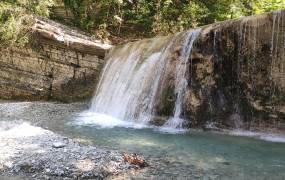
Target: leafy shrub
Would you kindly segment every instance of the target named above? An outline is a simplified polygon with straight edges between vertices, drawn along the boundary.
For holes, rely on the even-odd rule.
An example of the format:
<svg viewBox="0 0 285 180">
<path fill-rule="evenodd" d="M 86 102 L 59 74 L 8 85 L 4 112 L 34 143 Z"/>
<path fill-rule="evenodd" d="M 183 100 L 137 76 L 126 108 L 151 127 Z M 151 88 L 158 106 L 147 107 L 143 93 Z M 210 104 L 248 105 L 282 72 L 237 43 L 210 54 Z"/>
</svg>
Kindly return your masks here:
<svg viewBox="0 0 285 180">
<path fill-rule="evenodd" d="M 7 45 L 24 45 L 28 42 L 29 38 L 29 28 L 33 25 L 34 21 L 34 15 L 36 15 L 48 17 L 50 12 L 49 13 L 49 8 L 54 4 L 53 0 L 2 0 L 0 3 L 0 43 Z"/>
</svg>

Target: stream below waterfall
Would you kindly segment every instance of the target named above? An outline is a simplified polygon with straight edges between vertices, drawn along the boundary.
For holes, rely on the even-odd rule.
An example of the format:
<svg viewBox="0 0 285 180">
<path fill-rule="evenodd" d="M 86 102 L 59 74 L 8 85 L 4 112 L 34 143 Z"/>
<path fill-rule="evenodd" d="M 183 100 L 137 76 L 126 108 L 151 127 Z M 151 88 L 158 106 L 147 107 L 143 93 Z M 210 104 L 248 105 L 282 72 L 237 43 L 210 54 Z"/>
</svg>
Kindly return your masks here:
<svg viewBox="0 0 285 180">
<path fill-rule="evenodd" d="M 84 143 L 88 143 L 96 146 L 100 148 L 105 148 L 109 150 L 117 150 L 121 152 L 136 153 L 144 156 L 150 164 L 150 167 L 138 172 L 125 175 L 126 176 L 147 179 L 218 179 L 284 179 L 285 175 L 285 143 L 270 142 L 248 137 L 240 137 L 207 132 L 201 132 L 193 130 L 178 134 L 171 134 L 162 132 L 150 127 L 139 127 L 139 129 L 123 127 L 108 127 L 103 128 L 95 124 L 83 124 L 79 125 L 77 122 L 81 112 L 88 108 L 86 104 L 75 104 L 37 103 L 23 102 L 21 103 L 3 102 L 0 105 L 0 122 L 6 122 L 19 121 L 28 122 L 35 126 L 39 126 L 52 131 L 71 138 L 77 139 Z M 100 121 L 106 123 L 103 117 Z"/>
</svg>

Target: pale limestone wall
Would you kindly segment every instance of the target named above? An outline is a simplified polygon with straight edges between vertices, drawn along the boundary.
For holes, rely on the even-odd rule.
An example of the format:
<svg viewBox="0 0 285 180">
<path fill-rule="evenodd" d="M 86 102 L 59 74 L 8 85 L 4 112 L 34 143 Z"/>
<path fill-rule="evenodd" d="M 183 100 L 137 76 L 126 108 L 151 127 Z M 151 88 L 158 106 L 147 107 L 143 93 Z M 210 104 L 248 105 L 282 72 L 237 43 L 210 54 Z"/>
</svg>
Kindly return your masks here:
<svg viewBox="0 0 285 180">
<path fill-rule="evenodd" d="M 80 34 L 76 37 L 74 36 L 75 32 L 71 32 L 74 34 L 68 36 L 69 41 L 58 41 L 51 38 L 45 37 L 41 34 L 36 32 L 34 35 L 36 43 L 30 44 L 23 48 L 21 47 L 0 47 L 0 99 L 11 99 L 34 100 L 56 100 L 69 102 L 72 101 L 88 99 L 92 97 L 99 75 L 104 63 L 104 49 L 97 46 L 95 48 L 92 43 L 88 42 L 86 44 L 86 38 L 79 36 Z M 61 29 L 60 29 L 66 39 L 65 32 Z M 73 37 L 75 37 L 76 43 L 72 42 Z M 77 46 L 72 46 L 73 43 Z"/>
</svg>

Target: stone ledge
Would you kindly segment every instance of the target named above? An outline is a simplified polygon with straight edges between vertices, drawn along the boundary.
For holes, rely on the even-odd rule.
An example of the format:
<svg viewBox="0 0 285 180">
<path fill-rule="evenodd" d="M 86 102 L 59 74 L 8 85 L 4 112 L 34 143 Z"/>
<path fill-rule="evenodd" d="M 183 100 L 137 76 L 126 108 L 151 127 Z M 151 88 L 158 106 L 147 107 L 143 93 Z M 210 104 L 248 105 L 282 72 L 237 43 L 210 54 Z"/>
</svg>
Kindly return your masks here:
<svg viewBox="0 0 285 180">
<path fill-rule="evenodd" d="M 34 33 L 45 39 L 64 45 L 71 49 L 82 52 L 85 52 L 89 54 L 100 56 L 105 56 L 106 51 L 110 49 L 112 47 L 110 44 L 104 43 L 98 40 L 93 40 L 89 37 L 76 30 L 71 29 L 66 26 L 60 24 L 49 20 L 45 20 L 41 18 L 36 18 L 36 21 L 32 28 L 33 33 Z"/>
</svg>

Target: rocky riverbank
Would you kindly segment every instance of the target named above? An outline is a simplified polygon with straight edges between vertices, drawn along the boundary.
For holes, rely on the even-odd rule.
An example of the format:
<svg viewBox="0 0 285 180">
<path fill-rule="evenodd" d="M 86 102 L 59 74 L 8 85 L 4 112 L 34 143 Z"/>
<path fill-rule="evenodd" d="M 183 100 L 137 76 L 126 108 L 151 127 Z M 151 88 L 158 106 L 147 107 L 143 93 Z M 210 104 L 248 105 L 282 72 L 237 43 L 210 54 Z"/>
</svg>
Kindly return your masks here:
<svg viewBox="0 0 285 180">
<path fill-rule="evenodd" d="M 99 149 L 93 146 L 83 145 L 73 140 L 56 134 L 48 130 L 43 129 L 39 127 L 33 126 L 26 122 L 20 121 L 7 122 L 1 121 L 0 124 L 0 177 L 12 177 L 16 176 L 23 177 L 30 179 L 90 179 L 88 178 L 103 179 L 112 176 L 118 175 L 136 167 L 134 165 L 130 165 L 124 161 L 122 154 L 118 152 Z"/>
<path fill-rule="evenodd" d="M 166 134 L 151 126 L 146 129 L 137 129 L 116 127 L 112 129 L 89 125 L 81 126 L 75 123 L 81 112 L 87 108 L 88 104 L 82 103 L 65 104 L 46 102 L 0 102 L 0 109 L 0 179 L 7 180 L 54 179 L 80 179 L 84 177 L 94 179 L 101 179 L 94 175 L 104 175 L 104 178 L 113 179 L 200 179 L 206 176 L 210 179 L 230 179 L 236 176 L 232 172 L 238 173 L 246 173 L 254 172 L 254 178 L 257 172 L 275 172 L 276 176 L 283 177 L 283 160 L 275 162 L 259 160 L 260 154 L 264 155 L 264 147 L 268 145 L 275 148 L 268 148 L 267 153 L 274 151 L 273 156 L 278 156 L 277 160 L 283 157 L 283 145 L 279 143 L 270 143 L 253 139 L 262 139 L 277 142 L 284 142 L 284 134 L 271 134 L 247 132 L 243 131 L 227 132 L 219 128 L 220 133 L 203 133 L 193 130 L 182 135 Z M 122 156 L 123 152 L 136 153 L 142 154 L 147 160 L 149 167 L 137 170 L 135 166 L 131 166 L 125 163 Z M 245 169 L 244 165 L 248 160 L 248 153 L 257 158 L 250 159 L 251 164 L 247 164 Z M 242 138 L 224 135 L 229 134 L 236 136 L 250 136 L 254 138 Z M 104 167 L 114 167 L 110 171 Z M 274 168 L 270 164 L 279 165 Z M 93 170 L 87 171 L 92 166 Z M 72 174 L 77 177 L 68 176 Z M 260 168 L 260 163 L 264 165 Z M 246 172 L 242 169 L 250 170 Z M 62 171 L 63 175 L 59 176 Z M 112 151 L 102 150 L 107 149 Z"/>
</svg>

